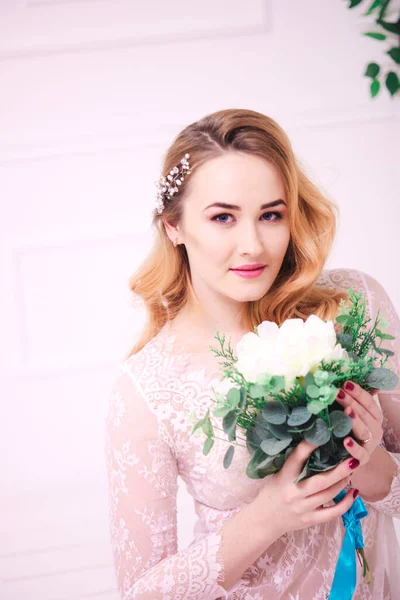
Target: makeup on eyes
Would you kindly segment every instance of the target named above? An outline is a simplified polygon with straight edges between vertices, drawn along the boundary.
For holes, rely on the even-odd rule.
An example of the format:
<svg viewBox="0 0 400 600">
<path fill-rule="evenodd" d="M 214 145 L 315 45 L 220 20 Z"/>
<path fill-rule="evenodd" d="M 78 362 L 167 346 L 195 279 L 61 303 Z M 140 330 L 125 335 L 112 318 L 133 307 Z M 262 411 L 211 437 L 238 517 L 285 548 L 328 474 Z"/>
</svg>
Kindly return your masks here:
<svg viewBox="0 0 400 600">
<path fill-rule="evenodd" d="M 275 219 L 261 219 L 269 223 L 273 223 L 278 221 L 282 219 L 283 217 L 282 213 L 280 212 L 275 211 L 273 212 L 269 212 L 263 213 L 263 215 L 261 216 L 268 215 L 274 215 Z M 218 222 L 224 224 L 228 223 L 225 221 L 219 221 L 218 218 L 222 216 L 233 216 L 229 213 L 220 213 L 211 218 L 212 221 Z"/>
</svg>

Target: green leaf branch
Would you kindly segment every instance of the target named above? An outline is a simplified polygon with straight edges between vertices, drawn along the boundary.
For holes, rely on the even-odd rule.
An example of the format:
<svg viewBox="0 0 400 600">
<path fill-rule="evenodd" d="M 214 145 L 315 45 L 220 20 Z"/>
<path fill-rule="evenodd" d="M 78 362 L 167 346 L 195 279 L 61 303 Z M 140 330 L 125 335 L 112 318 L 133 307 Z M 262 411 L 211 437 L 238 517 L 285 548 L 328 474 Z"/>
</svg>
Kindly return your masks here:
<svg viewBox="0 0 400 600">
<path fill-rule="evenodd" d="M 385 52 L 395 64 L 383 73 L 382 66 L 375 62 L 369 62 L 363 75 L 371 79 L 370 86 L 370 93 L 372 98 L 377 96 L 382 87 L 379 76 L 392 97 L 399 92 L 400 86 L 399 74 L 400 54 L 400 11 L 395 21 L 388 21 L 386 16 L 391 4 L 392 0 L 369 0 L 369 7 L 362 15 L 367 17 L 373 15 L 374 19 L 374 23 L 377 30 L 364 32 L 364 35 L 380 42 L 389 41 L 390 48 Z M 354 8 L 366 0 L 348 0 L 350 9 Z"/>
</svg>

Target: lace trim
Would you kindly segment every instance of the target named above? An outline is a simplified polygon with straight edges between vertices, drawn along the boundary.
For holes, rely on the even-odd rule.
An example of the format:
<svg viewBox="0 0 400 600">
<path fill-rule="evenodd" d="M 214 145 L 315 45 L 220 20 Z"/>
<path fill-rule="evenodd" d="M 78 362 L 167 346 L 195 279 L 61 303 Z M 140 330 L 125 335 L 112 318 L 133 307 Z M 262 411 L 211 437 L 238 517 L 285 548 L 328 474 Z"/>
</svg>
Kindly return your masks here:
<svg viewBox="0 0 400 600">
<path fill-rule="evenodd" d="M 225 568 L 224 559 L 222 554 L 220 550 L 222 541 L 222 534 L 217 533 L 213 535 L 219 540 L 218 543 L 217 554 L 216 559 L 218 563 L 221 567 L 218 577 L 217 582 L 225 582 Z M 237 591 L 241 590 L 249 586 L 250 581 L 243 578 L 240 578 L 237 582 L 232 585 L 227 591 L 223 587 L 224 593 L 223 598 L 227 598 L 232 594 Z"/>
<path fill-rule="evenodd" d="M 222 538 L 220 534 L 209 534 L 199 542 L 192 544 L 186 549 L 166 558 L 153 567 L 150 578 L 146 574 L 134 583 L 130 590 L 124 596 L 124 600 L 130 600 L 141 597 L 166 600 L 217 600 L 230 597 L 232 593 L 248 586 L 249 582 L 241 579 L 232 586 L 228 591 L 218 584 L 225 579 L 224 570 L 224 563 L 220 548 Z M 146 594 L 152 592 L 151 596 Z"/>
</svg>

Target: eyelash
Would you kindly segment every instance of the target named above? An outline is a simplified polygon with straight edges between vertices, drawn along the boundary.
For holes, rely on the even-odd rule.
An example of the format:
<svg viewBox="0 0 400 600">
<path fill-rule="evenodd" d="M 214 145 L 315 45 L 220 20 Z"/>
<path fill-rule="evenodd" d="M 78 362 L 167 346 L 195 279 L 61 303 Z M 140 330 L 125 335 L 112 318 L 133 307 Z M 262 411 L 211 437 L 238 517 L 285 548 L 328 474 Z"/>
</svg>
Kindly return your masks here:
<svg viewBox="0 0 400 600">
<path fill-rule="evenodd" d="M 274 215 L 277 217 L 273 220 L 266 220 L 264 221 L 274 223 L 282 219 L 282 213 L 278 212 L 267 212 L 262 214 L 262 216 L 267 215 Z M 228 222 L 218 221 L 219 217 L 227 215 L 232 216 L 230 213 L 222 213 L 220 214 L 215 216 L 210 220 L 218 222 L 225 225 Z"/>
</svg>

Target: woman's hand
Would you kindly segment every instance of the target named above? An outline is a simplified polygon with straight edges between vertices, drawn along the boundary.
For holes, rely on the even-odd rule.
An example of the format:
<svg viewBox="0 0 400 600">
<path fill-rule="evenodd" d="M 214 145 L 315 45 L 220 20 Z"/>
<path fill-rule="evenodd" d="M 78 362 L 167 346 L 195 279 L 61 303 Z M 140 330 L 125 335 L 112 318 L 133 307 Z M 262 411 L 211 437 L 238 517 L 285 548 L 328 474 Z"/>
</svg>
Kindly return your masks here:
<svg viewBox="0 0 400 600">
<path fill-rule="evenodd" d="M 294 449 L 288 457 L 279 472 L 267 477 L 257 496 L 252 502 L 253 507 L 261 528 L 265 526 L 272 528 L 279 536 L 287 532 L 308 527 L 324 522 L 342 515 L 350 509 L 358 493 L 359 489 L 348 489 L 342 500 L 332 506 L 325 507 L 324 504 L 332 502 L 333 498 L 347 486 L 360 467 L 354 463 L 354 459 L 348 458 L 333 468 L 313 475 L 296 483 L 295 482 L 301 473 L 307 460 L 317 447 L 303 440 Z"/>
<path fill-rule="evenodd" d="M 344 412 L 353 419 L 353 433 L 360 443 L 349 437 L 344 438 L 344 445 L 348 451 L 354 458 L 358 459 L 361 466 L 369 461 L 370 457 L 382 439 L 383 433 L 382 425 L 383 421 L 383 414 L 372 395 L 379 391 L 375 389 L 368 392 L 358 385 L 352 382 L 346 382 L 336 397 L 336 401 L 345 407 Z M 368 442 L 362 444 L 362 440 L 366 440 L 370 438 Z"/>
</svg>

